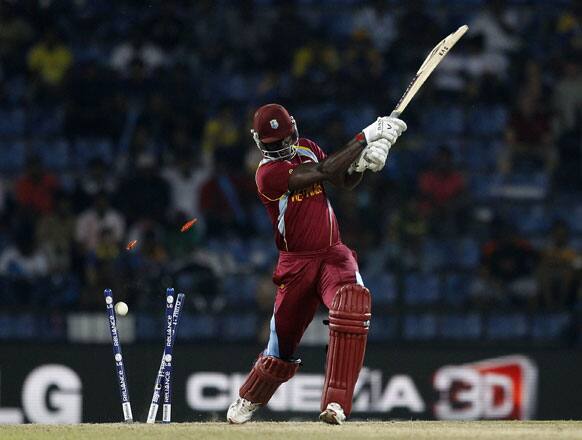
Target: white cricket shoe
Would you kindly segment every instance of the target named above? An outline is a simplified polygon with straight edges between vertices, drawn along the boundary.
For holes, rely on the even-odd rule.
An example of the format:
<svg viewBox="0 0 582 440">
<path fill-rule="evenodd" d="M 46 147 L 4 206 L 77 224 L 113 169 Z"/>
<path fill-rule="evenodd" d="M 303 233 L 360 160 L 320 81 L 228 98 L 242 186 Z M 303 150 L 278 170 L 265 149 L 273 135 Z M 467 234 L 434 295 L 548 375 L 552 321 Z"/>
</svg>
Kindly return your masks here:
<svg viewBox="0 0 582 440">
<path fill-rule="evenodd" d="M 346 419 L 346 417 L 343 408 L 337 403 L 333 402 L 328 404 L 326 409 L 320 414 L 319 419 L 324 422 L 330 424 L 341 425 Z"/>
<path fill-rule="evenodd" d="M 243 398 L 239 397 L 236 401 L 231 404 L 228 410 L 227 415 L 227 419 L 229 423 L 234 424 L 242 424 L 247 422 L 251 419 L 253 414 L 260 406 L 260 405 L 251 402 Z"/>
</svg>

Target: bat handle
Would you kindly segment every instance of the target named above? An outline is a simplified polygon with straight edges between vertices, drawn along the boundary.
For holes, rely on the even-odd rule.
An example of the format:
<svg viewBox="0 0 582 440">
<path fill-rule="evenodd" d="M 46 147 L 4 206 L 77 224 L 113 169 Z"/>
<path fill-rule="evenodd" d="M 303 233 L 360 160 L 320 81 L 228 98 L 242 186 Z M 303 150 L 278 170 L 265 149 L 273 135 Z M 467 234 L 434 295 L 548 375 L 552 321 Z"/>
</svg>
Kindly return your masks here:
<svg viewBox="0 0 582 440">
<path fill-rule="evenodd" d="M 395 110 L 390 114 L 390 117 L 395 118 L 399 118 L 399 117 L 401 114 L 402 113 Z"/>
</svg>

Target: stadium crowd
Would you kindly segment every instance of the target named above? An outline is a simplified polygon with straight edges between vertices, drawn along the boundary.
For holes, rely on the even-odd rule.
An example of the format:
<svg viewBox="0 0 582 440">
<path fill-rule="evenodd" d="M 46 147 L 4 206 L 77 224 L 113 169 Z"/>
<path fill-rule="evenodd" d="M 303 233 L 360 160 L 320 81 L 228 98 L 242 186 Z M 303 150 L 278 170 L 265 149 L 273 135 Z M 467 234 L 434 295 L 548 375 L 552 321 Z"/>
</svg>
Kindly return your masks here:
<svg viewBox="0 0 582 440">
<path fill-rule="evenodd" d="M 431 47 L 460 24 L 468 23 L 471 31 L 442 64 L 403 116 L 410 129 L 391 153 L 385 171 L 367 177 L 355 192 L 331 192 L 345 242 L 358 250 L 364 279 L 376 299 L 373 339 L 531 339 L 543 341 L 578 341 L 582 292 L 582 1 L 425 0 L 360 2 L 355 0 L 293 1 L 257 0 L 225 1 L 34 0 L 0 1 L 0 7 L 0 304 L 4 310 L 101 310 L 103 288 L 110 287 L 136 311 L 156 311 L 163 289 L 170 284 L 191 294 L 191 310 L 203 324 L 227 315 L 253 322 L 248 339 L 263 334 L 273 292 L 269 277 L 276 257 L 270 224 L 255 193 L 253 174 L 260 157 L 248 132 L 253 110 L 263 102 L 281 102 L 295 115 L 301 135 L 316 140 L 327 151 L 337 148 L 378 115 L 388 113 Z M 192 230 L 181 234 L 180 226 L 192 217 L 200 220 Z M 130 252 L 124 246 L 135 238 L 139 245 Z"/>
</svg>

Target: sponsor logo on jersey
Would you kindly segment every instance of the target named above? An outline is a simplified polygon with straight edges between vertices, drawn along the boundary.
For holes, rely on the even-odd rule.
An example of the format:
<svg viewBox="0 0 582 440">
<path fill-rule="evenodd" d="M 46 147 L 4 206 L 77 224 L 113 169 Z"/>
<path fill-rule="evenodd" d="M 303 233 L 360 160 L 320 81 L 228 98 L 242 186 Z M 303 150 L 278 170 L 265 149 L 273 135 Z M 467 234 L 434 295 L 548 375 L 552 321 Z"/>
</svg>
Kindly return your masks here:
<svg viewBox="0 0 582 440">
<path fill-rule="evenodd" d="M 312 197 L 323 193 L 323 188 L 320 183 L 316 183 L 311 186 L 305 189 L 293 192 L 291 195 L 291 202 L 302 202 L 304 199 Z"/>
</svg>

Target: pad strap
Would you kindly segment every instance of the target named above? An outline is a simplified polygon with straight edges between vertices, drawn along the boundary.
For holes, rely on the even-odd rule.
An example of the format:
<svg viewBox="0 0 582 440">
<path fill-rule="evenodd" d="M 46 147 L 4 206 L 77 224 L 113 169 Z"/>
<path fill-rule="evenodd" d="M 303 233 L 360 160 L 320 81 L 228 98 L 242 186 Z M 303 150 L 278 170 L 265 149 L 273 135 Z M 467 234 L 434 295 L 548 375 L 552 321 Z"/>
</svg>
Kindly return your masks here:
<svg viewBox="0 0 582 440">
<path fill-rule="evenodd" d="M 275 357 L 262 354 L 261 353 L 249 375 L 241 387 L 239 393 L 240 397 L 250 401 L 250 402 L 263 405 L 267 404 L 270 399 L 280 385 L 293 377 L 301 364 L 300 360 L 290 361 L 285 361 Z"/>
</svg>

